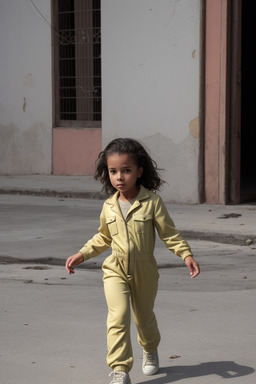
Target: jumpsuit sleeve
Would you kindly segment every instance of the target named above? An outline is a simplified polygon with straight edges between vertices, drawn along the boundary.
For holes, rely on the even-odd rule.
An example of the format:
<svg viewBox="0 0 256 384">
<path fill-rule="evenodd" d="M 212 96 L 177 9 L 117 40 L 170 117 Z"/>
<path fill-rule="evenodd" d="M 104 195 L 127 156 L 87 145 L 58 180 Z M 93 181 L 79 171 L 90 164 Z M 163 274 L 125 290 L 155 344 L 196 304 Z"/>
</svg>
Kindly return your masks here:
<svg viewBox="0 0 256 384">
<path fill-rule="evenodd" d="M 167 248 L 175 254 L 180 257 L 184 260 L 187 257 L 193 255 L 191 249 L 189 245 L 182 237 L 179 232 L 176 228 L 169 214 L 165 205 L 159 196 L 157 202 L 156 200 L 154 215 L 154 224 L 157 230 L 158 234 L 160 238 L 165 244 Z"/>
<path fill-rule="evenodd" d="M 106 223 L 106 219 L 104 213 L 104 206 L 103 208 L 100 217 L 100 226 L 98 230 L 98 233 L 94 235 L 91 239 L 87 241 L 83 247 L 80 250 L 84 258 L 84 261 L 99 255 L 110 247 L 111 247 L 112 239 L 108 229 L 108 227 Z"/>
</svg>

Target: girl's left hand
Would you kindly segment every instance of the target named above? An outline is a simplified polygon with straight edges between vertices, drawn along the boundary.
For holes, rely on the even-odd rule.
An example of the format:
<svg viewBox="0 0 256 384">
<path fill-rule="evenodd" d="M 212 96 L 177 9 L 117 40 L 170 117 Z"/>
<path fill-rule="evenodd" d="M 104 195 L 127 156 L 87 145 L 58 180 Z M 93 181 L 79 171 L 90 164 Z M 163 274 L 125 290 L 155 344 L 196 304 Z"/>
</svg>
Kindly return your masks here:
<svg viewBox="0 0 256 384">
<path fill-rule="evenodd" d="M 79 252 L 69 257 L 66 262 L 66 269 L 69 274 L 73 274 L 74 272 L 73 266 L 74 268 L 74 266 L 79 264 L 83 262 L 84 261 L 83 256 L 81 252 Z"/>
<path fill-rule="evenodd" d="M 199 275 L 200 271 L 200 269 L 199 265 L 196 261 L 192 256 L 189 256 L 185 258 L 185 263 L 189 269 L 191 278 L 194 278 Z"/>
</svg>

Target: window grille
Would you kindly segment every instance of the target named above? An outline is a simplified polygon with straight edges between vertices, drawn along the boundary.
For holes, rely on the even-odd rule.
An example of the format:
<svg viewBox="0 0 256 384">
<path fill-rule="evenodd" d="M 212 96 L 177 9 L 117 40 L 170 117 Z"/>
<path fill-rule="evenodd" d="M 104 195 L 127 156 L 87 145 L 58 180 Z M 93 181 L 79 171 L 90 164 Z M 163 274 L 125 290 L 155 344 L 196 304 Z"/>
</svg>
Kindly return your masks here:
<svg viewBox="0 0 256 384">
<path fill-rule="evenodd" d="M 54 1 L 55 37 L 55 92 L 56 126 L 73 126 L 100 127 L 101 121 L 101 21 L 100 0 L 59 0 Z"/>
</svg>

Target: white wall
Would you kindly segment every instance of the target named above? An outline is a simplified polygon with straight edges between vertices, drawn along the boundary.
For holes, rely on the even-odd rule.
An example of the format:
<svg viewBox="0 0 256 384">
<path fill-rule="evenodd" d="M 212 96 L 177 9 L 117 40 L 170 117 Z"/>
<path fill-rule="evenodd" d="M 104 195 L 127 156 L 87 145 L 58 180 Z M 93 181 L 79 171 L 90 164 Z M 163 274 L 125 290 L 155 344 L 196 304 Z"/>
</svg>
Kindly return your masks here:
<svg viewBox="0 0 256 384">
<path fill-rule="evenodd" d="M 51 173 L 52 120 L 52 77 L 51 70 L 52 66 L 51 59 L 51 17 L 50 0 L 34 0 L 32 4 L 31 0 L 1 0 L 0 11 L 0 29 L 1 43 L 0 48 L 1 52 L 0 57 L 0 173 L 8 174 Z M 44 18 L 50 23 L 47 23 Z"/>
<path fill-rule="evenodd" d="M 157 162 L 159 167 L 165 169 L 161 174 L 168 184 L 161 193 L 166 201 L 197 203 L 199 198 L 198 183 L 199 136 L 199 84 L 200 0 L 103 0 L 102 5 L 102 67 L 103 89 L 103 143 L 104 147 L 114 137 L 133 137 L 139 139 L 145 144 L 152 156 Z"/>
<path fill-rule="evenodd" d="M 160 168 L 164 169 L 162 176 L 168 183 L 161 193 L 166 201 L 198 203 L 199 118 L 199 82 L 200 0 L 102 0 L 102 68 L 103 90 L 103 145 L 113 138 L 123 136 L 137 138 L 144 143 Z M 0 39 L 0 174 L 51 173 L 52 155 L 52 100 L 51 17 L 50 0 L 1 0 L 0 9 Z"/>
</svg>

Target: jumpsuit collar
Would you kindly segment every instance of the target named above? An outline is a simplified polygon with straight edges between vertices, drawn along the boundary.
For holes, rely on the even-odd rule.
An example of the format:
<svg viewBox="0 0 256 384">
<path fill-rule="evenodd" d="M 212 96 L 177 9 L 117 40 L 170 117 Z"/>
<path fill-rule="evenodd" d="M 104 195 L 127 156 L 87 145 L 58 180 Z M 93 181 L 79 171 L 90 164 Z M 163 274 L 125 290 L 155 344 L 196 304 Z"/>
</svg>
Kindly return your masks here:
<svg viewBox="0 0 256 384">
<path fill-rule="evenodd" d="M 132 206 L 129 212 L 129 213 L 141 205 L 141 201 L 146 199 L 150 197 L 149 191 L 144 187 L 141 184 L 140 186 L 140 190 L 137 196 L 135 201 Z M 111 205 L 111 209 L 116 213 L 121 216 L 122 216 L 118 202 L 119 192 L 116 192 L 114 195 L 109 198 L 106 202 L 107 204 Z"/>
</svg>

